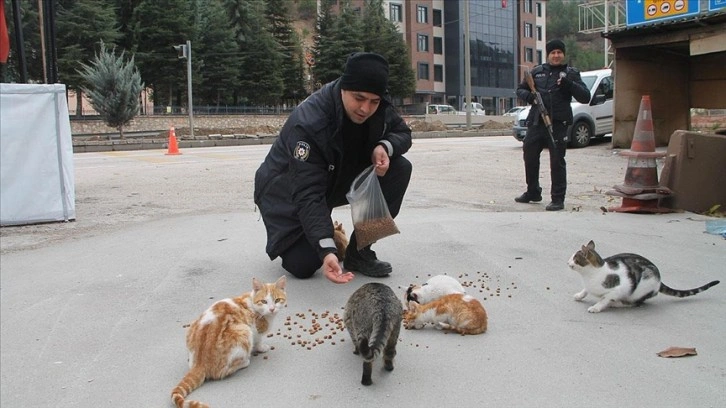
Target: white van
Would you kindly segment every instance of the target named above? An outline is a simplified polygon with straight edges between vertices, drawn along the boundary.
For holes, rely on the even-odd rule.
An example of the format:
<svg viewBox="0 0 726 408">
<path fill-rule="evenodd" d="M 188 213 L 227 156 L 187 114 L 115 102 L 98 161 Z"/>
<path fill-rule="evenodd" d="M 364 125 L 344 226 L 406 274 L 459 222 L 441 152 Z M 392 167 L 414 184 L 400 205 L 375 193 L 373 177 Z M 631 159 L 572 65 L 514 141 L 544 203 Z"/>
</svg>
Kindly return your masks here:
<svg viewBox="0 0 726 408">
<path fill-rule="evenodd" d="M 573 114 L 573 122 L 568 131 L 569 147 L 586 147 L 593 137 L 601 137 L 612 132 L 614 119 L 613 110 L 614 82 L 611 69 L 596 70 L 581 72 L 581 78 L 590 91 L 592 100 L 587 104 L 581 104 L 573 99 L 571 103 Z M 513 128 L 513 136 L 521 142 L 524 138 L 527 130 L 525 122 L 530 110 L 530 105 L 526 108 L 519 112 Z"/>
<path fill-rule="evenodd" d="M 472 105 L 472 111 L 471 111 L 473 115 L 486 115 L 486 113 L 483 107 L 480 103 L 476 102 L 473 102 Z M 462 109 L 459 114 L 466 114 L 468 110 L 468 103 L 467 105 L 466 103 L 462 105 Z"/>
</svg>

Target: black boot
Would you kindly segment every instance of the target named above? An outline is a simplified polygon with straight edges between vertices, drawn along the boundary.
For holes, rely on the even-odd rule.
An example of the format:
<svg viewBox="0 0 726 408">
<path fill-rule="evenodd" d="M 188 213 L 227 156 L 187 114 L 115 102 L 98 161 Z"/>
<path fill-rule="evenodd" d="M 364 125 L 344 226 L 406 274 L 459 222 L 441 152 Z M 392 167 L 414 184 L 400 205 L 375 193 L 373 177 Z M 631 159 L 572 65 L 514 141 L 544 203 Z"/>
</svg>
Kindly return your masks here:
<svg viewBox="0 0 726 408">
<path fill-rule="evenodd" d="M 528 191 L 514 199 L 516 202 L 521 203 L 538 202 L 542 201 L 542 198 L 541 193 L 537 192 L 532 192 Z"/>
<path fill-rule="evenodd" d="M 546 207 L 547 212 L 548 211 L 559 211 L 564 209 L 564 201 L 557 200 L 553 199 Z"/>
<path fill-rule="evenodd" d="M 346 270 L 360 273 L 367 276 L 376 277 L 383 277 L 389 275 L 392 271 L 392 267 L 390 263 L 378 260 L 374 251 L 370 250 L 370 245 L 357 251 L 357 243 L 355 237 L 355 232 L 353 232 L 346 251 L 344 265 Z"/>
</svg>

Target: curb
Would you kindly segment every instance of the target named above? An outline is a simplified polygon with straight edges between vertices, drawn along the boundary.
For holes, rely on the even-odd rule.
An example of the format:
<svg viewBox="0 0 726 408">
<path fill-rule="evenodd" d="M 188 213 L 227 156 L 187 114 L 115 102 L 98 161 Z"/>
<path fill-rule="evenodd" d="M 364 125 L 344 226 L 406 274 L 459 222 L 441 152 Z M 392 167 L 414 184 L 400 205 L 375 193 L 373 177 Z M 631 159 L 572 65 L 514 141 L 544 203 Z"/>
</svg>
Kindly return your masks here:
<svg viewBox="0 0 726 408">
<path fill-rule="evenodd" d="M 73 153 L 80 153 L 114 151 L 122 151 L 164 149 L 168 149 L 168 138 L 131 138 L 119 140 L 73 140 Z M 258 145 L 271 144 L 276 140 L 277 135 L 210 135 L 208 136 L 199 136 L 192 139 L 178 138 L 178 149 L 205 147 L 232 146 Z M 430 132 L 412 132 L 412 139 L 418 139 L 465 137 L 500 136 L 511 135 L 511 130 L 479 130 L 436 131 Z"/>
</svg>

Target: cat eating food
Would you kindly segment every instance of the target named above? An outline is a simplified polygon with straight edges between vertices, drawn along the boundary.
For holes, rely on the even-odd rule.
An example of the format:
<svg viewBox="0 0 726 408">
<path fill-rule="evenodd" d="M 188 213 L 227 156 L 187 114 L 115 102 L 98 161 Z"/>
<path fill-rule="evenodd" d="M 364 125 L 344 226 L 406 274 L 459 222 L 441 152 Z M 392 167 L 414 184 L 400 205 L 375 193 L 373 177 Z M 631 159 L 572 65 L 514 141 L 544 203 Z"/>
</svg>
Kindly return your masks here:
<svg viewBox="0 0 726 408">
<path fill-rule="evenodd" d="M 428 303 L 441 297 L 442 296 L 455 293 L 462 294 L 466 292 L 460 282 L 454 278 L 446 275 L 437 275 L 432 277 L 422 285 L 410 285 L 406 292 L 405 299 L 406 302 L 413 301 L 422 304 Z"/>
<path fill-rule="evenodd" d="M 283 275 L 274 283 L 263 283 L 254 277 L 252 282 L 253 290 L 237 297 L 219 300 L 213 304 L 191 324 L 187 331 L 186 342 L 189 353 L 189 371 L 172 391 L 171 398 L 177 408 L 207 408 L 210 406 L 198 401 L 184 400 L 191 392 L 202 385 L 206 379 L 218 380 L 224 378 L 249 365 L 251 355 L 270 351 L 270 346 L 262 343 L 262 336 L 268 331 L 274 316 L 286 303 L 286 279 Z"/>
<path fill-rule="evenodd" d="M 580 274 L 585 288 L 573 296 L 575 300 L 581 301 L 589 294 L 599 298 L 598 302 L 587 309 L 589 313 L 598 313 L 610 307 L 638 306 L 648 299 L 660 293 L 671 296 L 684 297 L 695 295 L 717 285 L 720 281 L 713 281 L 698 288 L 687 290 L 672 289 L 663 283 L 658 269 L 651 261 L 639 255 L 630 253 L 623 253 L 611 256 L 604 259 L 596 252 L 594 241 L 590 242 L 572 255 L 568 262 L 569 267 Z"/>
<path fill-rule="evenodd" d="M 373 282 L 364 284 L 351 295 L 345 306 L 344 323 L 354 344 L 354 354 L 360 354 L 364 360 L 361 384 L 368 386 L 372 384 L 372 363 L 381 352 L 383 353 L 384 368 L 388 371 L 394 370 L 393 361 L 396 354 L 396 349 L 402 320 L 403 308 L 400 301 L 390 287 L 381 283 Z"/>
<path fill-rule="evenodd" d="M 414 301 L 408 301 L 408 308 L 404 313 L 403 320 L 405 329 L 421 329 L 427 324 L 432 324 L 438 329 L 451 330 L 464 335 L 482 334 L 487 330 L 488 318 L 486 311 L 481 303 L 475 297 L 462 293 L 452 293 L 440 297 L 428 303 L 420 304 Z"/>
</svg>

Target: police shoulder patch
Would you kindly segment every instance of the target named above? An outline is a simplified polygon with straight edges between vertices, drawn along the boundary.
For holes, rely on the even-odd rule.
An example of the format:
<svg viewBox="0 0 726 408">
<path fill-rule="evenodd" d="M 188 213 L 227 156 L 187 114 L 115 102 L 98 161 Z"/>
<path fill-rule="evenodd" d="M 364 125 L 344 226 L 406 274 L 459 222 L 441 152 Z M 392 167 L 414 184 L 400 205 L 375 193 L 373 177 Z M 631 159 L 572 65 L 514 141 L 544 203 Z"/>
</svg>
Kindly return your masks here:
<svg viewBox="0 0 726 408">
<path fill-rule="evenodd" d="M 302 161 L 306 161 L 308 159 L 310 152 L 310 145 L 306 142 L 302 141 L 298 141 L 293 152 L 293 157 L 298 160 Z"/>
</svg>

